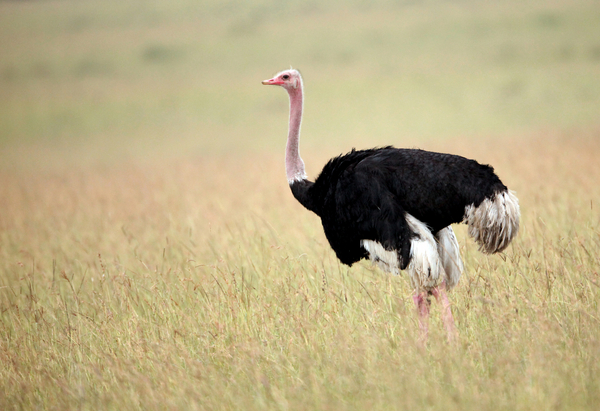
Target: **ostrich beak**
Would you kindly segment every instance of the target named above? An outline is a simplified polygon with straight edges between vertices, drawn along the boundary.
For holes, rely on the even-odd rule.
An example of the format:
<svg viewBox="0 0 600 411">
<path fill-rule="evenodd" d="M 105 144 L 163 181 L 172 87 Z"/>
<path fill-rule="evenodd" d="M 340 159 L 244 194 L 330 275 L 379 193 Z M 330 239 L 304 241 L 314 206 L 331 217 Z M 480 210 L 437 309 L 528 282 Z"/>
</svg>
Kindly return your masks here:
<svg viewBox="0 0 600 411">
<path fill-rule="evenodd" d="M 276 79 L 278 78 L 273 78 L 271 79 L 262 81 L 262 84 L 265 85 L 282 85 L 283 83 L 282 81 L 278 80 Z"/>
</svg>

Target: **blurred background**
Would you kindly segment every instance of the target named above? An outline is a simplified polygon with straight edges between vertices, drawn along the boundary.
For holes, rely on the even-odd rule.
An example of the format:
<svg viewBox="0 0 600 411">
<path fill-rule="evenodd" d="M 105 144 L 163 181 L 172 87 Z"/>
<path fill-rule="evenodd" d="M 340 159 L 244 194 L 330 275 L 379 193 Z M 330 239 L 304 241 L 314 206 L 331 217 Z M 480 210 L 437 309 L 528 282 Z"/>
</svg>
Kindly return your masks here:
<svg viewBox="0 0 600 411">
<path fill-rule="evenodd" d="M 291 65 L 303 72 L 307 92 L 302 145 L 308 150 L 330 149 L 332 153 L 358 147 L 385 145 L 428 147 L 429 142 L 458 138 L 499 138 L 565 130 L 598 129 L 600 108 L 600 2 L 591 0 L 407 1 L 283 1 L 279 0 L 229 1 L 215 0 L 97 1 L 56 0 L 50 1 L 0 1 L 0 166 L 4 169 L 37 169 L 67 165 L 108 164 L 130 161 L 150 162 L 189 156 L 218 156 L 227 153 L 282 152 L 287 129 L 287 97 L 283 91 L 261 86 L 260 81 Z"/>
</svg>

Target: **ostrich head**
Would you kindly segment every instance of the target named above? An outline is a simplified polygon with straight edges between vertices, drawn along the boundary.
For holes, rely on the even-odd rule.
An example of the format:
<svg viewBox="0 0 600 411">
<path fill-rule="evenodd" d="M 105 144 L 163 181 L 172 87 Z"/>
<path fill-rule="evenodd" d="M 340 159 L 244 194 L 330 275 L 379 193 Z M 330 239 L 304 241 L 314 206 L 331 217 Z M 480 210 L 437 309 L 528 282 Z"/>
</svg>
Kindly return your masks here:
<svg viewBox="0 0 600 411">
<path fill-rule="evenodd" d="M 290 69 L 282 71 L 277 74 L 271 79 L 263 81 L 262 84 L 267 85 L 278 85 L 284 87 L 288 92 L 292 92 L 302 87 L 302 79 L 299 71 L 294 69 Z"/>
</svg>

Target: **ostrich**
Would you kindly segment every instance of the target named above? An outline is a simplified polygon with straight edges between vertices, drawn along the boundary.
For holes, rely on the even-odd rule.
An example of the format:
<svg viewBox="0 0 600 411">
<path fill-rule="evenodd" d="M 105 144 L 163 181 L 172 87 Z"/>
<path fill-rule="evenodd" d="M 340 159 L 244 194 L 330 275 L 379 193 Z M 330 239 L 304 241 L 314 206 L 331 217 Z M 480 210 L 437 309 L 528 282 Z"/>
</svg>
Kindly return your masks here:
<svg viewBox="0 0 600 411">
<path fill-rule="evenodd" d="M 399 149 L 392 146 L 362 150 L 352 150 L 329 161 L 314 182 L 307 180 L 304 163 L 299 154 L 299 140 L 303 107 L 303 82 L 299 71 L 291 69 L 282 71 L 262 84 L 282 86 L 288 93 L 290 102 L 289 126 L 285 158 L 287 179 L 294 197 L 306 208 L 320 216 L 326 237 L 340 261 L 349 266 L 366 257 L 386 272 L 397 274 L 402 270 L 407 271 L 414 289 L 414 298 L 422 340 L 427 340 L 430 296 L 434 296 L 442 308 L 442 320 L 450 341 L 455 336 L 455 328 L 450 303 L 446 292 L 457 284 L 463 270 L 458 243 L 450 224 L 462 222 L 467 223 L 469 235 L 479 244 L 480 251 L 490 254 L 504 250 L 518 232 L 520 216 L 518 199 L 498 178 L 491 167 L 460 156 L 413 149 Z"/>
</svg>

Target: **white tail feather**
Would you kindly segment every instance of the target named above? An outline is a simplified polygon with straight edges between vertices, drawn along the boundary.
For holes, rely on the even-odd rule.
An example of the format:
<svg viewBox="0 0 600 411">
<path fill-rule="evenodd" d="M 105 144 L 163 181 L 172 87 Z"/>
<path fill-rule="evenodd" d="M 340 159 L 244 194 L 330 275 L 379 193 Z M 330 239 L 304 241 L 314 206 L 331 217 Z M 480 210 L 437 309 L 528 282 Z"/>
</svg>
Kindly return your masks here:
<svg viewBox="0 0 600 411">
<path fill-rule="evenodd" d="M 475 207 L 471 205 L 466 207 L 463 222 L 469 225 L 468 230 L 469 234 L 479 245 L 479 250 L 489 254 L 499 252 L 505 249 L 516 235 L 519 229 L 520 215 L 519 202 L 513 191 L 508 190 L 503 192 L 498 193 L 490 199 L 486 198 L 479 206 Z"/>
</svg>

